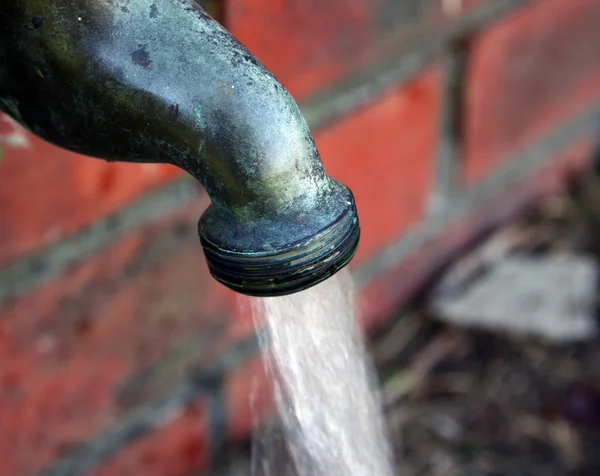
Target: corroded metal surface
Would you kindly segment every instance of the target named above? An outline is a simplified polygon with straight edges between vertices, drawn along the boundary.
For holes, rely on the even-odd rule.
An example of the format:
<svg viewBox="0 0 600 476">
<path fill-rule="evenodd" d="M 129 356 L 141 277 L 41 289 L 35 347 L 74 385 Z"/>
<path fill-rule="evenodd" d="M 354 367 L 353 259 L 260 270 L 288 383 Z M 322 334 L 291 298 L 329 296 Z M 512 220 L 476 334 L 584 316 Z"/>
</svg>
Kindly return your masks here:
<svg viewBox="0 0 600 476">
<path fill-rule="evenodd" d="M 294 100 L 272 74 L 244 47 L 192 0 L 9 0 L 0 6 L 3 28 L 0 34 L 0 107 L 35 134 L 72 151 L 109 160 L 171 163 L 189 172 L 205 186 L 213 202 L 198 226 L 211 269 L 216 278 L 237 291 L 263 295 L 292 292 L 317 283 L 348 263 L 358 243 L 358 223 L 352 193 L 325 174 L 309 128 Z"/>
</svg>

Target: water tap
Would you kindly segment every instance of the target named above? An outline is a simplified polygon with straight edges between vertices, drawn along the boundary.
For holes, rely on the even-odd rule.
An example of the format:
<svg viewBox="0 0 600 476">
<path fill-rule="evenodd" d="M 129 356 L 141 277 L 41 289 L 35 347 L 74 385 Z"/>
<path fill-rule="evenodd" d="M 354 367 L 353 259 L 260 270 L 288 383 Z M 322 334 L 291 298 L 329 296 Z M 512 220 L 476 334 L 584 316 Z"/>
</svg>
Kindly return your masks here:
<svg viewBox="0 0 600 476">
<path fill-rule="evenodd" d="M 192 0 L 1 0 L 0 5 L 0 108 L 30 131 L 51 143 L 77 153 L 110 161 L 170 163 L 188 172 L 204 186 L 212 202 L 197 225 L 211 275 L 232 290 L 249 295 L 272 296 L 294 293 L 323 281 L 350 262 L 359 241 L 359 224 L 352 191 L 326 174 L 311 133 L 295 101 L 281 83 L 236 39 Z"/>
</svg>

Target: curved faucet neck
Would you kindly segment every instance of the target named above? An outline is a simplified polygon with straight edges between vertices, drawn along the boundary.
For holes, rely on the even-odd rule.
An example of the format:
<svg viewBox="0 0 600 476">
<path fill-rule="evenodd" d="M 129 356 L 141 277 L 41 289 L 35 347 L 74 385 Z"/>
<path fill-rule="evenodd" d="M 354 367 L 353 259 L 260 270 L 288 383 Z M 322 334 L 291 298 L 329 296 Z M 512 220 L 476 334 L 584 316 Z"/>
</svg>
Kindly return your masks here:
<svg viewBox="0 0 600 476">
<path fill-rule="evenodd" d="M 307 125 L 298 107 L 287 91 L 261 63 L 220 25 L 191 0 L 129 0 L 119 3 L 108 0 L 3 0 L 3 28 L 1 49 L 7 59 L 0 85 L 0 102 L 15 118 L 47 140 L 79 153 L 111 160 L 168 162 L 186 170 L 205 186 L 215 206 L 246 215 L 254 215 L 284 207 L 293 200 L 310 197 L 329 184 Z"/>
</svg>

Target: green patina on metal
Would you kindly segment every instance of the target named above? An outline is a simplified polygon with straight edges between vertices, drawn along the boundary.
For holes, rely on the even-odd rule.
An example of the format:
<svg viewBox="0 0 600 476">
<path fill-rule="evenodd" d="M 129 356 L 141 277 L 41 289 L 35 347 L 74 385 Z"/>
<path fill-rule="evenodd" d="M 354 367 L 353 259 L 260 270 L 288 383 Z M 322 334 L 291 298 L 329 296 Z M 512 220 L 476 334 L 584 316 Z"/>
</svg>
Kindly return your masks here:
<svg viewBox="0 0 600 476">
<path fill-rule="evenodd" d="M 354 200 L 349 190 L 326 175 L 306 122 L 292 96 L 254 56 L 193 0 L 3 0 L 0 4 L 0 108 L 37 135 L 57 145 L 82 154 L 113 161 L 172 163 L 190 173 L 205 187 L 213 203 L 199 222 L 199 231 L 212 275 L 231 288 L 247 294 L 285 294 L 313 285 L 346 265 L 357 247 L 359 231 Z"/>
</svg>

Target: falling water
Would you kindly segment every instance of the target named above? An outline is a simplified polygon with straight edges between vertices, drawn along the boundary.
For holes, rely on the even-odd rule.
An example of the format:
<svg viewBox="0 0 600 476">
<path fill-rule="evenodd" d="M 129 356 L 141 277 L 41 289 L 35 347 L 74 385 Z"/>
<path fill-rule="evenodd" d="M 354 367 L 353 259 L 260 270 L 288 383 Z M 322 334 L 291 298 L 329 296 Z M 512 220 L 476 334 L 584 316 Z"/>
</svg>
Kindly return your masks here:
<svg viewBox="0 0 600 476">
<path fill-rule="evenodd" d="M 293 464 L 293 471 L 286 469 L 286 476 L 293 474 L 300 476 L 391 476 L 393 472 L 379 398 L 369 360 L 365 351 L 362 335 L 355 320 L 353 294 L 350 276 L 347 272 L 342 272 L 319 285 L 301 293 L 283 297 L 253 300 L 253 312 L 258 326 L 264 326 L 259 334 L 266 365 L 275 380 L 275 395 L 283 439 Z M 254 473 L 282 476 L 282 470 L 267 472 L 263 461 L 262 470 L 253 469 Z"/>
</svg>

